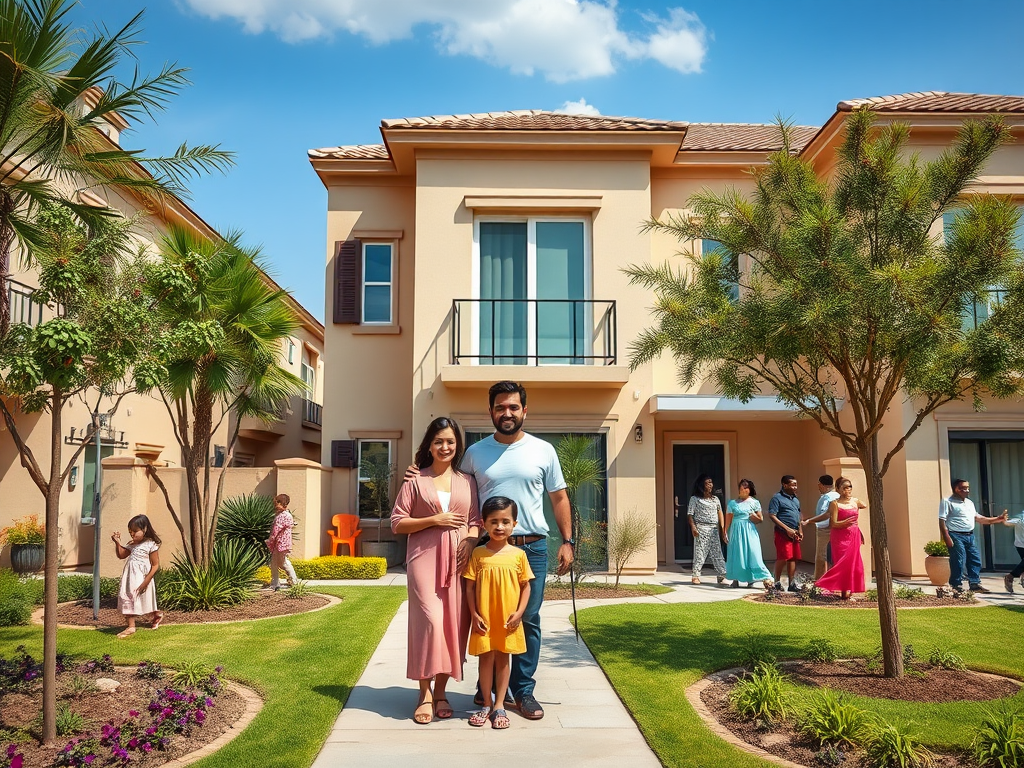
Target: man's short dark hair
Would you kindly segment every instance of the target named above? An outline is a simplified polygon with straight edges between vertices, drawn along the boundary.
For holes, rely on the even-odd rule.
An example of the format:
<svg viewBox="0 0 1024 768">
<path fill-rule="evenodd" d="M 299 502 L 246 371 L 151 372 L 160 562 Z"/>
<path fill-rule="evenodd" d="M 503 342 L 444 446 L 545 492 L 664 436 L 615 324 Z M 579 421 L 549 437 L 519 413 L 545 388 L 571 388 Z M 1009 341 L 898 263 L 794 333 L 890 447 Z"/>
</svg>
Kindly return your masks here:
<svg viewBox="0 0 1024 768">
<path fill-rule="evenodd" d="M 819 483 L 824 486 L 834 486 L 834 479 L 830 474 L 825 474 L 819 477 Z"/>
<path fill-rule="evenodd" d="M 961 478 L 957 478 L 952 480 L 951 485 L 951 489 L 955 491 L 960 485 L 964 483 L 968 483 L 969 481 Z"/>
<path fill-rule="evenodd" d="M 527 403 L 527 394 L 525 388 L 520 384 L 516 382 L 506 380 L 498 382 L 489 388 L 489 408 L 493 409 L 497 395 L 506 394 L 518 393 L 520 398 L 521 405 L 525 407 Z"/>
<path fill-rule="evenodd" d="M 784 485 L 791 481 L 796 480 L 795 476 L 787 474 L 782 476 L 781 480 L 781 484 Z"/>
</svg>

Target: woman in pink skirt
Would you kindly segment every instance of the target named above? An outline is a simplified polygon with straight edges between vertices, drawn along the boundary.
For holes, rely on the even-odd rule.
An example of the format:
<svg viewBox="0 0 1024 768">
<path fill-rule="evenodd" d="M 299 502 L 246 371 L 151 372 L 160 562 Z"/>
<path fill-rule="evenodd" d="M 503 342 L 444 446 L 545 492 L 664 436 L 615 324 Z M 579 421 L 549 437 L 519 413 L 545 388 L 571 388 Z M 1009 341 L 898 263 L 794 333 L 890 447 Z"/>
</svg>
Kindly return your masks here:
<svg viewBox="0 0 1024 768">
<path fill-rule="evenodd" d="M 841 593 L 842 599 L 849 600 L 854 592 L 861 593 L 865 591 L 865 574 L 860 550 L 863 543 L 863 536 L 858 524 L 860 510 L 868 506 L 852 495 L 852 483 L 849 479 L 840 477 L 836 482 L 835 488 L 840 495 L 838 499 L 831 502 L 829 507 L 830 525 L 830 545 L 834 565 L 822 577 L 815 581 L 815 586 L 829 591 Z"/>
<path fill-rule="evenodd" d="M 474 478 L 457 471 L 464 451 L 463 435 L 454 420 L 440 416 L 429 425 L 415 457 L 420 474 L 405 481 L 399 493 L 391 518 L 392 532 L 409 535 L 406 562 L 409 600 L 407 678 L 419 681 L 419 697 L 413 718 L 419 724 L 452 717 L 453 711 L 445 695 L 449 678 L 461 681 L 469 628 L 469 615 L 465 608 L 461 575 L 480 535 L 481 521 Z"/>
</svg>

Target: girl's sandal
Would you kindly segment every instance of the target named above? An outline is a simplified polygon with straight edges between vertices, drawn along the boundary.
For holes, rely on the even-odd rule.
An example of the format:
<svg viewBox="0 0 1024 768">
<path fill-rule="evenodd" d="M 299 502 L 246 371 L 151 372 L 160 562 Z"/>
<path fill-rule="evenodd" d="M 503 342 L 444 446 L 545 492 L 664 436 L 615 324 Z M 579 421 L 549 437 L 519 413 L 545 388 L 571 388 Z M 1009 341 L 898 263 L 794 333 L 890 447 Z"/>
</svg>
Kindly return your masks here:
<svg viewBox="0 0 1024 768">
<path fill-rule="evenodd" d="M 470 717 L 468 722 L 471 726 L 478 727 L 484 726 L 490 718 L 491 714 L 491 710 L 488 707 L 473 713 Z"/>
<path fill-rule="evenodd" d="M 117 639 L 125 639 L 129 637 L 134 634 L 135 634 L 136 630 L 134 629 L 127 629 L 116 635 Z"/>
<path fill-rule="evenodd" d="M 163 620 L 165 615 L 163 611 L 156 611 L 156 617 L 151 625 L 151 629 L 155 630 L 159 628 Z"/>
<path fill-rule="evenodd" d="M 444 698 L 434 699 L 434 716 L 438 718 L 439 720 L 450 719 L 454 714 L 449 702 Z M 442 701 L 444 705 L 440 705 Z"/>
<path fill-rule="evenodd" d="M 429 724 L 433 718 L 433 701 L 421 701 L 414 711 L 413 720 L 418 724 Z M 421 711 L 425 706 L 427 711 Z"/>
<path fill-rule="evenodd" d="M 691 579 L 691 583 L 697 585 L 701 584 L 700 578 L 696 577 L 692 577 Z"/>
<path fill-rule="evenodd" d="M 491 714 L 491 719 L 492 729 L 507 729 L 510 725 L 510 721 L 505 710 L 503 709 L 495 709 Z"/>
</svg>

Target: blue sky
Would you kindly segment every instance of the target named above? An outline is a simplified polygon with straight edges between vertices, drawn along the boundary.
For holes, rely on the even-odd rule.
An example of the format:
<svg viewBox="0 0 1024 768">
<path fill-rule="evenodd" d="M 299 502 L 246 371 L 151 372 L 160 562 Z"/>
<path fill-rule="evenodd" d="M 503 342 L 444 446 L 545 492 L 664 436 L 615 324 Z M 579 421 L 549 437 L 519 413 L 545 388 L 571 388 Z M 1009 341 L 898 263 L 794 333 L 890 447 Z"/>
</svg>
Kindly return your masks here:
<svg viewBox="0 0 1024 768">
<path fill-rule="evenodd" d="M 193 85 L 175 99 L 167 112 L 122 138 L 125 147 L 170 153 L 180 142 L 217 143 L 237 153 L 237 166 L 226 176 L 215 175 L 193 185 L 193 208 L 219 231 L 241 230 L 247 242 L 262 245 L 272 274 L 318 318 L 323 319 L 327 194 L 305 158 L 310 147 L 379 142 L 381 118 L 530 108 L 555 109 L 580 100 L 601 113 L 693 121 L 770 122 L 777 113 L 802 124 L 821 125 L 841 99 L 926 90 L 1024 94 L 1024 58 L 1020 49 L 1024 4 L 1016 0 L 970 3 L 861 0 L 858 4 L 802 2 L 610 2 L 599 0 L 149 0 L 80 0 L 73 17 L 80 26 L 117 28 L 145 7 L 144 46 L 135 50 L 142 70 L 151 73 L 170 60 L 190 68 Z"/>
</svg>

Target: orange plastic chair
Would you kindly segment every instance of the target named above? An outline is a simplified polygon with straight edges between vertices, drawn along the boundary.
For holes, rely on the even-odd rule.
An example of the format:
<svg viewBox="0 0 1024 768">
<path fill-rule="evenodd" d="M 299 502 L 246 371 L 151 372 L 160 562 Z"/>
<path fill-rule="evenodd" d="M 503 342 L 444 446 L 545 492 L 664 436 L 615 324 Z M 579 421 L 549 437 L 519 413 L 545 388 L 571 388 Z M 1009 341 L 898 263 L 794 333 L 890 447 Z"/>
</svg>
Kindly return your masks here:
<svg viewBox="0 0 1024 768">
<path fill-rule="evenodd" d="M 358 538 L 362 532 L 359 528 L 359 515 L 337 514 L 332 517 L 332 523 L 336 529 L 327 531 L 332 540 L 332 555 L 337 557 L 339 545 L 348 545 L 351 556 L 358 556 Z"/>
</svg>

